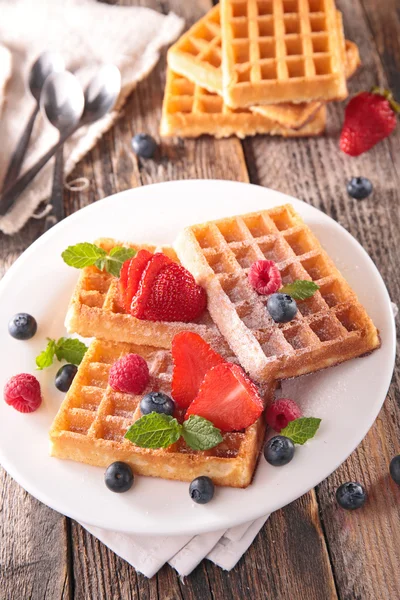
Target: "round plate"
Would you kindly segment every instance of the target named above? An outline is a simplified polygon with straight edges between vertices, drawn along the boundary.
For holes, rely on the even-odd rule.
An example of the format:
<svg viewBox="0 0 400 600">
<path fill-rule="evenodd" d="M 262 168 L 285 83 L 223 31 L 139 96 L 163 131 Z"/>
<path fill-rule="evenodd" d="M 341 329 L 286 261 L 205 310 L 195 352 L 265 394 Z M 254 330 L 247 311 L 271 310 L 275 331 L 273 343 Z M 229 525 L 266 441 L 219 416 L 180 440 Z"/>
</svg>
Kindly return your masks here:
<svg viewBox="0 0 400 600">
<path fill-rule="evenodd" d="M 21 372 L 34 372 L 41 382 L 44 399 L 41 409 L 34 413 L 23 416 L 0 400 L 0 462 L 16 481 L 38 499 L 60 512 L 85 523 L 100 527 L 132 533 L 153 535 L 194 534 L 231 527 L 281 508 L 318 484 L 343 462 L 360 442 L 373 423 L 384 401 L 392 374 L 395 350 L 394 324 L 388 292 L 376 268 L 361 246 L 338 224 L 316 209 L 298 200 L 262 187 L 232 182 L 205 180 L 191 180 L 150 185 L 121 193 L 90 205 L 64 220 L 31 245 L 7 272 L 0 285 L 1 328 L 0 341 L 2 351 L 0 381 L 0 389 L 11 375 Z M 69 300 L 79 273 L 64 264 L 60 255 L 67 246 L 82 241 L 92 241 L 101 236 L 136 242 L 171 243 L 182 227 L 194 223 L 268 208 L 289 202 L 302 215 L 359 296 L 381 333 L 382 347 L 371 355 L 310 376 L 284 383 L 283 392 L 298 401 L 306 414 L 322 418 L 322 424 L 315 438 L 302 447 L 298 447 L 293 461 L 284 468 L 271 468 L 262 457 L 253 482 L 246 490 L 219 488 L 209 505 L 195 505 L 188 495 L 188 484 L 138 476 L 132 489 L 127 493 L 119 495 L 108 491 L 103 482 L 103 469 L 49 457 L 48 430 L 63 398 L 54 385 L 54 375 L 59 365 L 35 373 L 35 356 L 46 346 L 46 337 L 56 338 L 65 334 L 63 322 Z M 40 326 L 33 340 L 25 342 L 15 340 L 7 334 L 7 321 L 18 311 L 25 311 L 35 316 Z"/>
</svg>

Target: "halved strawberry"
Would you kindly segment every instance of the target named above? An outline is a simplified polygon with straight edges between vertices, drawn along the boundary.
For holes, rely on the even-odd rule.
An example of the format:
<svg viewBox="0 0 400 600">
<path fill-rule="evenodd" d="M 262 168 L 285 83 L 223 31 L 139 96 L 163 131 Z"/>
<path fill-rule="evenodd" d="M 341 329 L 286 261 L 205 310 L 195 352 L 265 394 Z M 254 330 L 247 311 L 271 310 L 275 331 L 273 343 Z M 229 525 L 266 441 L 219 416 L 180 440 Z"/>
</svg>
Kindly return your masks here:
<svg viewBox="0 0 400 600">
<path fill-rule="evenodd" d="M 123 263 L 120 273 L 120 279 L 119 284 L 122 303 L 127 313 L 130 312 L 131 303 L 134 295 L 137 291 L 143 272 L 147 264 L 154 255 L 150 252 L 142 248 L 136 255 L 136 256 Z"/>
<path fill-rule="evenodd" d="M 244 429 L 254 423 L 263 412 L 263 403 L 256 387 L 239 366 L 227 362 L 213 367 L 205 376 L 198 395 L 190 405 L 186 413 L 186 418 L 192 414 L 201 416 L 211 421 L 215 426 L 223 431 L 238 431 Z"/>
<path fill-rule="evenodd" d="M 176 334 L 172 342 L 173 371 L 172 382 L 172 396 L 176 404 L 181 408 L 187 408 L 191 402 L 195 399 L 206 374 L 212 367 L 225 362 L 222 356 L 215 352 L 207 342 L 199 335 L 193 332 L 188 331 L 184 331 Z"/>
</svg>

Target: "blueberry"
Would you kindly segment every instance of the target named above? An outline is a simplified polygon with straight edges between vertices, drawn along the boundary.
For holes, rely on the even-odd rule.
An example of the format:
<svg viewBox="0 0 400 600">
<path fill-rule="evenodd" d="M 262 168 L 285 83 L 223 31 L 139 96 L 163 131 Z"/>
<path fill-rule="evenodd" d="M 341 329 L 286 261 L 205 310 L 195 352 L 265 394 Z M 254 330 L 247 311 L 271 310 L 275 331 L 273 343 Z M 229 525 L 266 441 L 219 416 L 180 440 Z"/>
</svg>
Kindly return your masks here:
<svg viewBox="0 0 400 600">
<path fill-rule="evenodd" d="M 364 177 L 353 177 L 347 184 L 347 191 L 349 195 L 355 199 L 360 200 L 367 198 L 371 194 L 373 190 L 372 184 L 370 180 Z"/>
<path fill-rule="evenodd" d="M 124 462 L 118 461 L 111 464 L 107 469 L 105 473 L 105 483 L 109 490 L 118 493 L 122 493 L 128 491 L 132 486 L 134 481 L 134 477 L 130 466 Z"/>
<path fill-rule="evenodd" d="M 339 505 L 343 508 L 347 510 L 354 510 L 360 508 L 365 502 L 367 497 L 364 489 L 362 485 L 356 482 L 346 482 L 339 487 L 336 492 L 336 498 Z"/>
<path fill-rule="evenodd" d="M 270 296 L 267 302 L 267 308 L 270 315 L 275 322 L 280 323 L 285 323 L 291 321 L 297 313 L 297 305 L 294 299 L 290 296 L 286 294 L 280 293 L 275 293 Z"/>
<path fill-rule="evenodd" d="M 136 135 L 132 139 L 132 149 L 136 155 L 142 158 L 152 158 L 154 155 L 157 148 L 157 144 L 155 140 L 150 135 L 141 133 Z"/>
<path fill-rule="evenodd" d="M 389 471 L 390 469 L 390 474 L 393 480 L 396 484 L 400 485 L 400 455 L 396 455 L 391 461 Z"/>
<path fill-rule="evenodd" d="M 55 385 L 59 391 L 63 392 L 67 392 L 69 389 L 76 374 L 78 369 L 76 365 L 70 364 L 66 364 L 61 367 L 57 372 L 55 379 Z"/>
<path fill-rule="evenodd" d="M 159 392 L 150 392 L 143 397 L 140 403 L 140 408 L 143 415 L 149 414 L 153 412 L 162 413 L 168 415 L 172 415 L 174 411 L 175 407 L 174 401 L 167 395 L 163 393 Z"/>
<path fill-rule="evenodd" d="M 35 319 L 30 315 L 26 313 L 18 313 L 12 317 L 8 324 L 8 330 L 10 335 L 16 339 L 21 340 L 27 340 L 32 338 L 35 334 L 37 330 L 37 323 Z"/>
<path fill-rule="evenodd" d="M 267 462 L 273 466 L 283 466 L 289 463 L 294 456 L 295 448 L 294 444 L 291 439 L 281 435 L 277 435 L 267 441 L 264 447 L 264 455 Z"/>
<path fill-rule="evenodd" d="M 193 480 L 190 484 L 189 488 L 189 492 L 191 499 L 195 502 L 199 504 L 205 504 L 209 502 L 213 497 L 214 493 L 214 486 L 213 482 L 209 477 L 205 476 L 200 476 Z"/>
</svg>

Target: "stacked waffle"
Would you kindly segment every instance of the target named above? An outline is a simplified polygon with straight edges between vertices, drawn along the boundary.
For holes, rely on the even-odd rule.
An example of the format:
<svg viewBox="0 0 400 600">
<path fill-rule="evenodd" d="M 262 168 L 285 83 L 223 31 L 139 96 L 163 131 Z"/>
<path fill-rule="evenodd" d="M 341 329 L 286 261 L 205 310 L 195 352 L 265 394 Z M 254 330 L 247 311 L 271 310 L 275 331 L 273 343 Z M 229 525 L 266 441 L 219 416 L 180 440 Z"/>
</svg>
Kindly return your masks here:
<svg viewBox="0 0 400 600">
<path fill-rule="evenodd" d="M 189 448 L 182 439 L 167 448 L 155 449 L 140 448 L 123 437 L 126 431 L 140 416 L 140 396 L 114 391 L 109 384 L 109 372 L 112 365 L 128 352 L 138 354 L 146 360 L 150 373 L 150 383 L 144 392 L 161 391 L 170 395 L 173 365 L 171 343 L 175 335 L 184 329 L 197 333 L 228 361 L 239 363 L 257 384 L 266 405 L 272 400 L 278 380 L 313 372 L 370 352 L 380 346 L 378 332 L 356 296 L 311 231 L 290 204 L 268 210 L 191 226 L 181 232 L 173 248 L 125 244 L 133 248 L 165 253 L 172 260 L 183 264 L 207 291 L 208 309 L 195 323 L 149 321 L 137 319 L 125 310 L 119 299 L 118 278 L 92 267 L 83 269 L 70 303 L 66 321 L 68 331 L 96 339 L 87 352 L 52 426 L 50 434 L 52 456 L 105 467 L 117 460 L 125 461 L 138 474 L 188 481 L 200 475 L 209 475 L 217 485 L 245 487 L 251 482 L 265 433 L 265 421 L 263 416 L 245 430 L 224 433 L 222 442 L 210 450 L 198 451 Z M 249 284 L 247 271 L 259 258 L 275 261 L 284 284 L 300 279 L 314 281 L 320 289 L 310 298 L 298 302 L 298 312 L 290 323 L 274 323 L 266 307 L 266 296 L 259 296 Z M 115 240 L 103 239 L 96 243 L 108 251 L 118 244 Z"/>
<path fill-rule="evenodd" d="M 202 134 L 210 134 L 220 138 L 235 135 L 241 137 L 262 133 L 292 137 L 319 135 L 324 131 L 326 122 L 326 103 L 347 98 L 346 78 L 351 76 L 359 64 L 358 46 L 344 39 L 341 14 L 335 8 L 334 0 L 221 0 L 220 4 L 214 7 L 169 49 L 167 76 L 161 124 L 161 135 L 168 136 L 196 137 Z"/>
</svg>

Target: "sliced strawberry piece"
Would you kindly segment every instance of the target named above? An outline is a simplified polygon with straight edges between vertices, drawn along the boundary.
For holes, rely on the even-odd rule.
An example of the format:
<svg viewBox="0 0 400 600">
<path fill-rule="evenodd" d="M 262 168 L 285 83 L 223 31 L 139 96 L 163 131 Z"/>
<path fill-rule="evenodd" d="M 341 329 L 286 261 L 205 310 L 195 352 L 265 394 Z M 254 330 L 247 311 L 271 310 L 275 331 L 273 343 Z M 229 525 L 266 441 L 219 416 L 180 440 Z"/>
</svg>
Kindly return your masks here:
<svg viewBox="0 0 400 600">
<path fill-rule="evenodd" d="M 206 374 L 198 395 L 190 405 L 186 413 L 186 418 L 192 414 L 201 416 L 211 421 L 215 426 L 223 431 L 238 431 L 244 429 L 254 423 L 263 412 L 263 403 L 256 387 L 240 367 L 229 363 L 216 365 Z"/>
<path fill-rule="evenodd" d="M 137 292 L 142 275 L 146 266 L 154 255 L 150 252 L 142 248 L 132 259 L 125 261 L 121 269 L 119 286 L 120 284 L 120 291 L 123 302 L 122 303 L 126 311 L 130 313 L 130 308 L 133 296 Z"/>
<path fill-rule="evenodd" d="M 226 361 L 216 352 L 211 347 L 200 335 L 189 331 L 184 331 L 176 334 L 172 342 L 173 371 L 172 382 L 172 396 L 176 404 L 181 408 L 187 408 L 191 402 L 195 399 L 206 374 L 213 367 Z"/>
<path fill-rule="evenodd" d="M 183 267 L 162 254 L 155 254 L 147 265 L 141 279 L 137 293 L 133 298 L 130 311 L 133 316 L 140 319 L 154 321 L 176 321 L 189 322 L 194 320 L 201 315 L 207 305 L 207 298 L 205 290 L 196 283 L 192 275 Z"/>
</svg>

